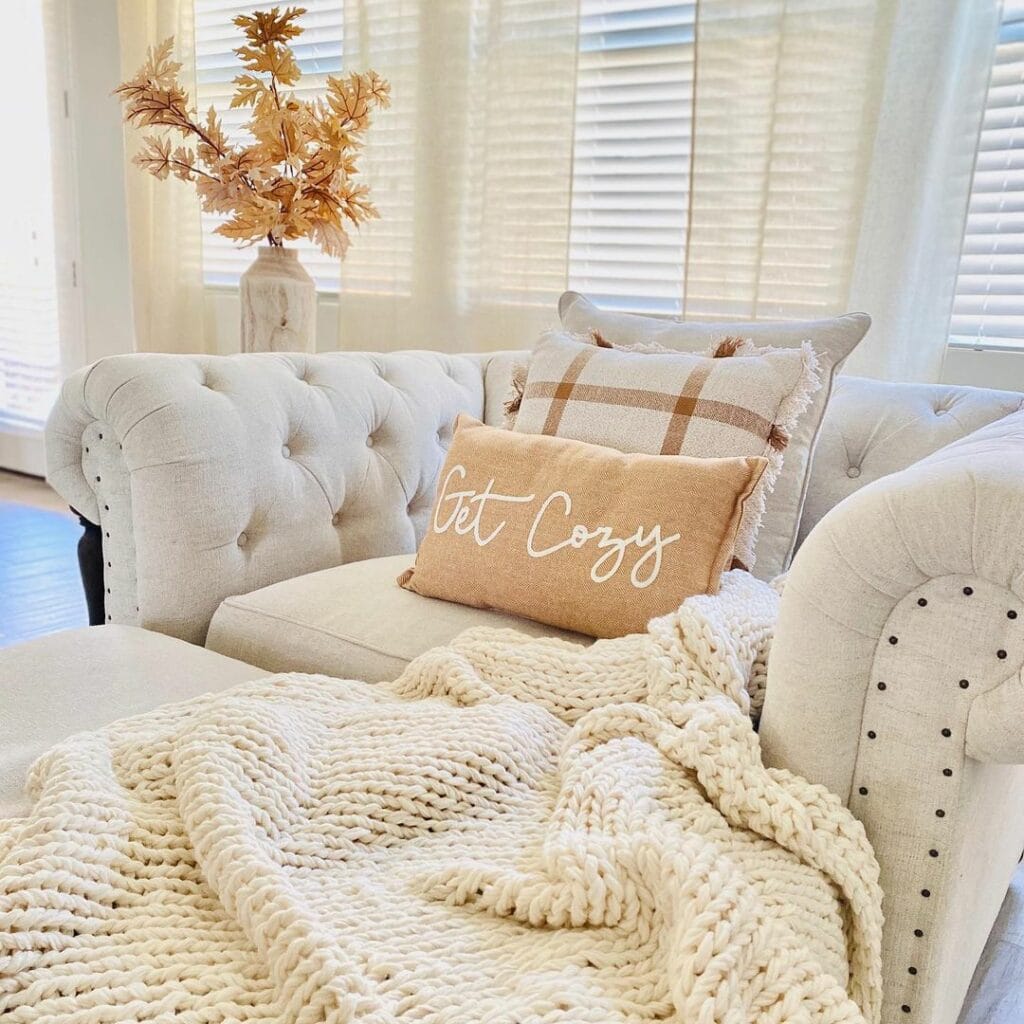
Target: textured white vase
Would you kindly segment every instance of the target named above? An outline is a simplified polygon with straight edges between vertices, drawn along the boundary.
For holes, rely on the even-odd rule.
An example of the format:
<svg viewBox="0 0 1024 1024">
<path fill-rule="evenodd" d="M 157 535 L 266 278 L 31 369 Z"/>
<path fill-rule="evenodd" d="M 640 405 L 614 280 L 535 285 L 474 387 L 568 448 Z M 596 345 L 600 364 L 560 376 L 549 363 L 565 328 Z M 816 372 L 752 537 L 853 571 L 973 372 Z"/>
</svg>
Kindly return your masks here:
<svg viewBox="0 0 1024 1024">
<path fill-rule="evenodd" d="M 289 351 L 315 352 L 316 344 L 316 293 L 314 281 L 299 262 L 296 249 L 277 246 L 259 246 L 257 258 L 243 274 L 240 281 L 241 315 L 241 348 L 242 352 Z"/>
</svg>

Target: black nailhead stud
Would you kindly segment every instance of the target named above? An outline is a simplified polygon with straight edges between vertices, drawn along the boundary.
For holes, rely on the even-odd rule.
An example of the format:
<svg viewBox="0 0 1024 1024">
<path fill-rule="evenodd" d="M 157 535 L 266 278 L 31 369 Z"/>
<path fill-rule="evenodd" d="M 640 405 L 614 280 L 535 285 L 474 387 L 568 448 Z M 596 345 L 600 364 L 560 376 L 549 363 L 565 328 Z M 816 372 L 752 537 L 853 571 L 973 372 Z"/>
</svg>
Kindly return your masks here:
<svg viewBox="0 0 1024 1024">
<path fill-rule="evenodd" d="M 864 796 L 868 795 L 868 790 L 866 787 L 860 786 L 859 791 L 860 795 Z"/>
<path fill-rule="evenodd" d="M 917 938 L 923 937 L 924 933 L 920 928 L 914 929 L 914 934 Z"/>
<path fill-rule="evenodd" d="M 961 679 L 959 682 L 959 687 L 962 689 L 967 689 L 969 686 L 969 681 L 965 679 Z"/>
<path fill-rule="evenodd" d="M 875 739 L 877 735 L 875 731 L 871 730 L 870 729 L 867 733 L 867 737 L 870 739 Z"/>
<path fill-rule="evenodd" d="M 971 596 L 973 593 L 973 588 L 969 586 L 963 588 L 963 594 L 966 596 Z"/>
<path fill-rule="evenodd" d="M 921 607 L 927 606 L 928 601 L 924 598 L 918 598 L 917 604 Z"/>
<path fill-rule="evenodd" d="M 1010 620 L 1018 618 L 1018 613 L 1014 610 L 1010 610 L 1007 612 L 1007 616 Z"/>
<path fill-rule="evenodd" d="M 96 479 L 95 477 L 96 482 L 100 482 L 101 481 L 101 477 L 100 476 L 96 476 Z"/>
<path fill-rule="evenodd" d="M 888 636 L 888 642 L 892 645 L 898 644 L 898 638 L 895 636 Z"/>
<path fill-rule="evenodd" d="M 951 777 L 953 774 L 953 770 L 949 768 L 944 768 L 942 774 L 946 777 Z"/>
<path fill-rule="evenodd" d="M 878 682 L 877 687 L 880 691 L 884 691 L 886 688 L 886 683 L 884 682 Z"/>
<path fill-rule="evenodd" d="M 929 852 L 929 856 L 936 859 L 939 855 L 938 849 L 930 849 Z"/>
<path fill-rule="evenodd" d="M 951 730 L 947 728 L 943 728 L 941 731 L 941 736 L 948 738 L 952 735 Z"/>
<path fill-rule="evenodd" d="M 916 967 L 912 966 L 908 968 L 908 973 L 912 975 L 916 975 L 918 973 L 918 969 Z"/>
<path fill-rule="evenodd" d="M 937 817 L 942 818 L 945 816 L 945 811 L 942 809 L 937 809 L 935 813 Z"/>
<path fill-rule="evenodd" d="M 929 898 L 931 894 L 929 889 L 922 889 L 921 892 L 922 897 L 927 898 Z"/>
<path fill-rule="evenodd" d="M 901 1007 L 902 1012 L 909 1014 L 911 1011 L 911 1007 L 904 1003 Z"/>
<path fill-rule="evenodd" d="M 997 656 L 1001 661 L 1007 657 L 1007 653 L 1004 649 L 997 650 Z"/>
</svg>

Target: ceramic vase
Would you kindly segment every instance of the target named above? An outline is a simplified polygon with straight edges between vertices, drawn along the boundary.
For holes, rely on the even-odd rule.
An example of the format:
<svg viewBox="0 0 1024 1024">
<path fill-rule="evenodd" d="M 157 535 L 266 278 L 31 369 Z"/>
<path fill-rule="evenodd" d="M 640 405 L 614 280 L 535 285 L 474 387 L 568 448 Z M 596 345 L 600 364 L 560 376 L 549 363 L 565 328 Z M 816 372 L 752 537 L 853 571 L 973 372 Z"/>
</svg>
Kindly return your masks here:
<svg viewBox="0 0 1024 1024">
<path fill-rule="evenodd" d="M 243 274 L 240 281 L 241 315 L 241 351 L 246 352 L 282 351 L 315 352 L 316 292 L 314 281 L 299 261 L 297 249 L 278 246 L 260 246 L 256 259 Z"/>
</svg>

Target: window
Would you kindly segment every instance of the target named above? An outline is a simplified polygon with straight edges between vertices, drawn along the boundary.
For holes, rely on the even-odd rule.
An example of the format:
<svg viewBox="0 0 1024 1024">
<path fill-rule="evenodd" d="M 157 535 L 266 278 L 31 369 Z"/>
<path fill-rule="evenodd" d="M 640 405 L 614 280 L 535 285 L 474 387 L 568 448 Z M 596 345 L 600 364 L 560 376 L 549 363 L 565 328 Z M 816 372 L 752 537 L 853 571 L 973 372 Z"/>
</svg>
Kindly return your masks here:
<svg viewBox="0 0 1024 1024">
<path fill-rule="evenodd" d="M 585 292 L 599 304 L 656 313 L 679 313 L 685 260 L 694 58 L 695 4 L 653 0 L 582 0 L 581 11 L 570 243 L 569 287 Z"/>
<path fill-rule="evenodd" d="M 656 0 L 582 0 L 570 245 L 570 286 L 616 306 L 668 312 L 678 311 L 685 250 L 690 144 L 695 4 Z M 251 9 L 253 0 L 195 0 L 198 108 L 204 110 L 213 103 L 222 114 L 228 135 L 241 136 L 247 110 L 228 110 L 238 64 L 233 50 L 241 40 L 230 19 Z M 327 75 L 342 71 L 343 5 L 335 0 L 307 0 L 303 34 L 296 42 L 296 54 L 303 73 L 303 92 L 310 94 L 321 88 Z M 213 232 L 220 218 L 204 214 L 204 280 L 211 285 L 233 285 L 255 256 L 255 247 L 241 248 Z M 338 289 L 338 263 L 305 241 L 295 244 L 321 291 Z M 411 189 L 390 185 L 390 230 L 411 246 L 412 210 Z M 372 274 L 353 271 L 351 285 L 373 291 Z M 395 144 L 375 129 L 374 146 Z"/>
<path fill-rule="evenodd" d="M 198 110 L 203 111 L 214 105 L 222 118 L 225 130 L 233 141 L 245 136 L 242 126 L 249 116 L 249 108 L 228 109 L 234 89 L 233 80 L 241 69 L 233 50 L 244 42 L 241 31 L 232 24 L 235 15 L 251 13 L 255 5 L 252 0 L 195 0 L 196 93 Z M 303 34 L 292 44 L 303 77 L 296 94 L 307 99 L 324 88 L 327 76 L 339 74 L 342 70 L 343 4 L 337 0 L 303 0 L 307 12 L 302 19 Z M 203 213 L 203 257 L 204 279 L 207 285 L 234 285 L 256 255 L 256 246 L 241 247 L 213 231 L 223 218 Z M 339 261 L 325 255 L 312 243 L 304 239 L 293 242 L 304 265 L 321 290 L 338 291 Z"/>
<path fill-rule="evenodd" d="M 5 195 L 18 198 L 7 204 L 0 240 L 0 435 L 34 434 L 40 431 L 56 397 L 61 375 L 61 355 L 51 148 L 51 122 L 48 111 L 48 60 L 44 41 L 42 4 L 37 0 L 17 0 L 5 9 L 10 37 L 19 40 L 0 65 L 0 100 L 7 137 L 18 140 L 18 149 L 32 165 L 26 170 L 26 160 L 6 160 L 0 163 L 0 187 Z"/>
<path fill-rule="evenodd" d="M 992 68 L 976 160 L 950 330 L 950 342 L 981 347 L 1014 348 L 1024 347 L 1024 0 L 1006 0 Z"/>
</svg>

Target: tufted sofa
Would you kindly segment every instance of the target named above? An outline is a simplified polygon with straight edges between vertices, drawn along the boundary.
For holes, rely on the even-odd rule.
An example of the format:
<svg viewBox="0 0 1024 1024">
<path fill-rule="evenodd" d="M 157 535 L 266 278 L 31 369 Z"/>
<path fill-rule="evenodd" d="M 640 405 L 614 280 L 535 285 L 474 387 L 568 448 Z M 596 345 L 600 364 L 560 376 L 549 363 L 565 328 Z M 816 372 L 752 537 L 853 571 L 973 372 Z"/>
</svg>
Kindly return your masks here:
<svg viewBox="0 0 1024 1024">
<path fill-rule="evenodd" d="M 921 385 L 900 385 L 840 377 L 822 429 L 770 664 L 761 735 L 767 761 L 829 785 L 864 822 L 879 857 L 886 900 L 884 1021 L 955 1022 L 1024 844 L 1024 398 L 1018 393 Z M 105 359 L 68 379 L 46 431 L 50 480 L 67 501 L 102 529 L 108 621 L 159 631 L 270 671 L 290 669 L 378 679 L 395 675 L 413 656 L 470 625 L 493 623 L 550 635 L 552 629 L 420 597 L 393 585 L 424 530 L 454 415 L 461 410 L 499 423 L 513 355 L 457 356 L 409 352 L 392 354 L 254 355 L 223 357 L 140 355 Z"/>
</svg>

